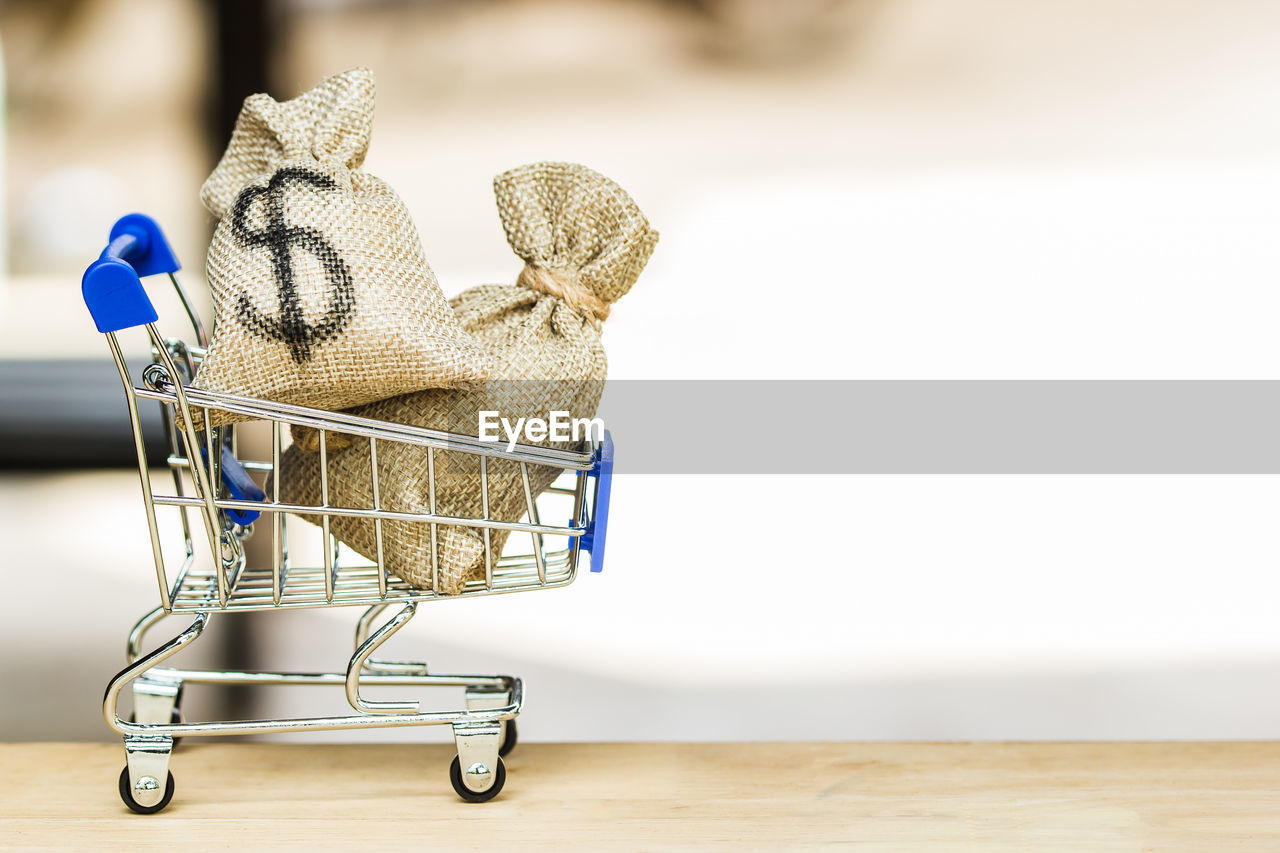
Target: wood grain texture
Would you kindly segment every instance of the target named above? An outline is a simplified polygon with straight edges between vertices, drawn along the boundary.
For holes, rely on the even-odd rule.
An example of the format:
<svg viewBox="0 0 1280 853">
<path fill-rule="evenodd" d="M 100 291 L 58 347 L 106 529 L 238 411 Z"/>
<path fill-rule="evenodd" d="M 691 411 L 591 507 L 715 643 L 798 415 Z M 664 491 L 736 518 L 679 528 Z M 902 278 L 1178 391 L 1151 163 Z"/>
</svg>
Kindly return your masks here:
<svg viewBox="0 0 1280 853">
<path fill-rule="evenodd" d="M 165 813 L 134 816 L 117 799 L 116 780 L 124 761 L 121 746 L 99 744 L 25 744 L 0 746 L 0 774 L 6 789 L 0 803 L 0 845 L 8 849 L 61 847 L 125 849 L 294 846 L 355 849 L 452 849 L 460 847 L 617 849 L 794 848 L 850 846 L 871 850 L 1078 851 L 1280 850 L 1280 743 L 877 744 L 521 744 L 509 758 L 506 790 L 490 804 L 467 804 L 456 799 L 445 774 L 453 753 L 448 746 L 193 743 L 189 738 L 173 757 L 176 796 Z"/>
</svg>

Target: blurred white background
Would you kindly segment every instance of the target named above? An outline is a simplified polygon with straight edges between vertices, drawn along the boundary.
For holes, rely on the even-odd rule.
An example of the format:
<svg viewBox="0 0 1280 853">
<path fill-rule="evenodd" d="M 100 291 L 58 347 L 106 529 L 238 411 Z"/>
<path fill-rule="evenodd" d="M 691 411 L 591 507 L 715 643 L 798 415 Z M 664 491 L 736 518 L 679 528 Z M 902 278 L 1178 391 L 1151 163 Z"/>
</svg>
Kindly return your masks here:
<svg viewBox="0 0 1280 853">
<path fill-rule="evenodd" d="M 492 174 L 533 158 L 577 159 L 630 189 L 663 237 L 649 269 L 607 323 L 612 378 L 1277 378 L 1274 336 L 1280 256 L 1280 55 L 1274 48 L 1280 8 L 1261 2 L 1053 2 L 885 0 L 790 4 L 725 0 L 710 4 L 553 2 L 292 4 L 276 59 L 277 97 L 290 97 L 331 72 L 366 63 L 379 74 L 379 106 L 368 166 L 404 196 L 446 292 L 515 275 L 489 195 Z M 1280 550 L 1274 532 L 1280 497 L 1275 477 L 715 477 L 622 475 L 616 483 L 607 571 L 560 591 L 425 606 L 391 648 L 447 670 L 513 671 L 529 679 L 522 739 L 1272 738 L 1280 734 Z M 79 271 L 100 249 L 111 219 L 130 209 L 147 210 L 168 226 L 196 284 L 210 224 L 196 197 L 211 157 L 199 123 L 206 13 L 199 4 L 148 2 L 69 3 L 72 25 L 60 30 L 32 3 L 0 12 L 10 91 L 7 168 L 14 273 L 0 289 L 0 358 L 100 355 L 102 343 L 78 302 Z M 106 738 L 96 707 L 131 624 L 156 598 L 135 474 L 120 472 L 0 475 L 5 564 L 3 737 Z M 356 612 L 335 611 L 221 619 L 225 634 L 252 620 L 253 656 L 265 667 L 342 668 Z M 313 696 L 287 692 L 250 696 L 255 715 L 316 712 Z M 649 527 L 676 518 L 697 523 L 698 535 L 678 538 Z"/>
</svg>

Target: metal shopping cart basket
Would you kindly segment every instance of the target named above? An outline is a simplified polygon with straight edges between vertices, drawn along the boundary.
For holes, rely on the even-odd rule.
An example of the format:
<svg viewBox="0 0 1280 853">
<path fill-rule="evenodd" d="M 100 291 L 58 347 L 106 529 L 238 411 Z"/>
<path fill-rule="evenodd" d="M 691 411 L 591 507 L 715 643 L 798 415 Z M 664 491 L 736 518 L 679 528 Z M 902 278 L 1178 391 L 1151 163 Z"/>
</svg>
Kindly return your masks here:
<svg viewBox="0 0 1280 853">
<path fill-rule="evenodd" d="M 387 520 L 429 525 L 433 544 L 441 526 L 458 524 L 483 531 L 486 577 L 469 583 L 458 597 L 482 596 L 564 586 L 574 581 L 582 551 L 590 553 L 592 572 L 601 570 L 612 468 L 612 442 L 608 433 L 579 453 L 524 446 L 512 450 L 471 437 L 189 388 L 207 342 L 204 328 L 175 275 L 180 267 L 157 225 L 135 213 L 119 220 L 111 230 L 109 245 L 83 276 L 83 295 L 99 331 L 104 333 L 124 384 L 161 604 L 138 622 L 127 639 L 127 666 L 110 681 L 102 706 L 107 725 L 125 738 L 126 766 L 119 779 L 120 796 L 135 813 L 157 813 L 169 803 L 175 790 L 169 760 L 177 738 L 448 724 L 458 749 L 450 769 L 451 784 L 464 801 L 483 802 L 496 796 L 506 781 L 502 758 L 516 743 L 515 719 L 523 707 L 522 681 L 506 675 L 446 675 L 430 673 L 425 663 L 376 660 L 372 654 L 415 615 L 418 603 L 444 596 L 411 587 L 387 571 L 381 558 L 381 526 Z M 366 608 L 356 621 L 354 650 L 343 672 L 314 673 L 188 670 L 159 666 L 200 636 L 214 613 L 347 606 Z M 320 430 L 321 472 L 325 472 L 326 435 L 336 433 L 369 439 L 373 486 L 373 507 L 330 507 L 324 482 L 320 506 L 283 504 L 272 474 L 280 460 L 283 426 L 296 424 Z M 217 685 L 342 685 L 354 714 L 308 718 L 185 722 L 178 711 L 185 683 Z M 428 454 L 430 513 L 387 512 L 378 506 L 378 447 L 395 442 L 423 447 Z M 479 458 L 484 509 L 480 518 L 436 515 L 434 469 L 436 453 L 469 453 Z M 488 464 L 497 458 L 520 465 L 528 514 L 519 524 L 489 518 Z M 186 309 L 199 346 L 160 336 L 157 314 L 139 279 L 167 273 Z M 417 702 L 366 699 L 365 687 L 461 687 L 466 705 L 460 710 L 423 711 Z M 223 410 L 270 423 L 269 459 L 241 459 L 235 427 L 209 428 L 209 410 Z M 328 531 L 331 516 L 357 516 L 374 520 L 379 559 L 372 561 L 343 552 Z M 159 402 L 168 441 L 167 472 L 149 469 L 139 417 L 139 400 Z M 141 326 L 150 340 L 152 359 L 135 384 L 116 333 Z M 191 626 L 149 653 L 142 654 L 144 634 L 168 614 L 191 614 Z M 298 535 L 290 558 L 288 514 L 318 525 L 319 555 L 309 562 L 299 557 Z M 528 553 L 494 555 L 489 539 L 493 529 L 529 535 Z M 246 557 L 245 539 L 263 525 L 269 528 L 270 559 L 257 566 Z M 531 466 L 547 466 L 564 472 L 550 490 L 535 499 L 529 488 Z M 132 684 L 134 717 L 123 720 L 118 709 L 119 695 Z M 542 523 L 541 518 L 567 516 L 565 526 Z M 558 516 L 539 505 L 559 501 Z"/>
</svg>

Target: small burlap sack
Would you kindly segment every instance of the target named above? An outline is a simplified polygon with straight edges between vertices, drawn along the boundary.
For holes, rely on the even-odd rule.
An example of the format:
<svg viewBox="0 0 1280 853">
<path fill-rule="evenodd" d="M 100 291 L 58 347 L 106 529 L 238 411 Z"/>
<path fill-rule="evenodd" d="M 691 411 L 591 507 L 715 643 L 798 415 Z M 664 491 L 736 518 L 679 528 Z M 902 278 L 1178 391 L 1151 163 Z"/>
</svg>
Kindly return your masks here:
<svg viewBox="0 0 1280 853">
<path fill-rule="evenodd" d="M 285 403 L 336 410 L 422 389 L 467 387 L 486 377 L 490 361 L 462 331 L 426 261 L 416 229 L 401 200 L 385 182 L 360 170 L 369 144 L 374 102 L 374 79 L 369 69 L 357 69 L 329 78 L 301 96 L 281 104 L 263 93 L 247 98 L 226 151 L 201 191 L 204 204 L 220 220 L 208 251 L 207 270 L 216 316 L 213 338 L 193 386 Z M 213 426 L 240 418 L 211 411 Z"/>
<path fill-rule="evenodd" d="M 514 285 L 482 285 L 461 294 L 451 303 L 464 328 L 495 360 L 491 380 L 470 391 L 428 390 L 356 408 L 359 416 L 478 436 L 480 411 L 495 411 L 511 421 L 563 411 L 576 418 L 594 417 L 608 369 L 600 333 L 610 305 L 631 288 L 652 252 L 658 237 L 632 199 L 612 181 L 578 164 L 540 163 L 512 170 L 494 179 L 498 208 L 510 247 L 527 263 Z M 378 453 L 382 506 L 392 511 L 427 512 L 430 508 L 426 449 L 380 441 Z M 482 506 L 478 458 L 456 452 L 436 451 L 437 514 L 479 518 Z M 424 523 L 383 522 L 383 554 L 391 571 L 416 587 L 432 587 L 430 527 Z M 328 441 L 330 503 L 335 506 L 366 508 L 372 506 L 369 442 L 354 437 L 339 451 Z M 439 527 L 439 593 L 459 593 L 468 580 L 484 578 L 483 532 L 471 527 Z M 320 497 L 318 442 L 314 430 L 294 429 L 295 441 L 281 461 L 282 500 L 315 505 Z M 527 511 L 519 465 L 495 459 L 489 465 L 491 518 L 517 522 Z M 330 523 L 335 536 L 372 560 L 377 552 L 373 523 L 335 516 Z M 531 485 L 535 496 L 552 484 L 559 470 L 530 465 Z M 508 534 L 491 532 L 493 560 L 500 555 Z M 576 449 L 577 442 L 538 442 L 559 449 Z"/>
</svg>

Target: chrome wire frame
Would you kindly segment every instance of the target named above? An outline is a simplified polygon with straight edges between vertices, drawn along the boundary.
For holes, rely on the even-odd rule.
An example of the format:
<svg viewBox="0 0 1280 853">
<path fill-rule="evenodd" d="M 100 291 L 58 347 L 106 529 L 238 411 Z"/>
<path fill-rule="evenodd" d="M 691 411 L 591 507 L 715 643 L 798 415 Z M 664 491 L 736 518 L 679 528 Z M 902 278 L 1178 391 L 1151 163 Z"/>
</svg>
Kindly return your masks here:
<svg viewBox="0 0 1280 853">
<path fill-rule="evenodd" d="M 441 526 L 456 525 L 478 529 L 484 544 L 485 576 L 468 582 L 456 596 L 468 597 L 564 586 L 576 577 L 581 537 L 585 531 L 585 479 L 594 462 L 594 451 L 571 452 L 521 445 L 512 450 L 468 436 L 196 389 L 185 385 L 204 352 L 160 337 L 153 324 L 147 326 L 155 361 L 143 374 L 144 385 L 133 385 L 114 333 L 106 335 L 125 387 L 139 461 L 139 471 L 162 609 L 172 613 L 378 604 L 389 601 L 419 601 L 442 597 L 432 589 L 416 589 L 388 571 L 383 548 L 383 521 L 428 524 L 434 545 Z M 242 462 L 248 472 L 261 476 L 270 493 L 264 502 L 238 500 L 219 493 L 220 442 L 234 439 L 234 427 L 210 428 L 210 411 L 224 411 L 271 424 L 271 459 Z M 429 511 L 423 512 L 390 511 L 381 505 L 380 450 L 390 443 L 418 446 L 427 452 Z M 319 436 L 321 502 L 312 506 L 282 502 L 274 473 L 282 454 L 284 428 L 293 425 L 315 428 Z M 369 439 L 373 506 L 358 507 L 331 506 L 328 463 L 330 433 Z M 476 517 L 437 514 L 436 463 L 439 451 L 478 457 L 483 511 Z M 144 453 L 137 400 L 158 401 L 163 409 L 174 489 L 163 494 L 154 487 Z M 548 489 L 547 496 L 571 495 L 574 507 L 568 525 L 544 525 L 529 484 L 531 465 L 575 473 L 573 486 Z M 528 517 L 519 523 L 490 518 L 491 459 L 518 464 Z M 328 527 L 335 516 L 373 520 L 377 547 L 373 559 L 339 562 L 337 544 Z M 271 559 L 268 565 L 248 566 L 241 542 L 253 532 L 228 521 L 227 510 L 259 511 L 271 529 Z M 300 566 L 290 559 L 284 514 L 299 516 L 318 525 L 324 563 Z M 183 531 L 184 557 L 176 568 L 167 565 L 155 508 L 178 507 Z M 515 557 L 494 554 L 493 530 L 529 535 L 530 552 Z M 188 511 L 195 511 L 204 530 L 212 567 L 199 568 Z M 563 537 L 564 547 L 548 551 L 547 537 Z M 438 557 L 432 548 L 432 581 L 439 577 Z M 190 479 L 194 494 L 184 493 L 184 475 Z"/>
<path fill-rule="evenodd" d="M 129 739 L 215 736 L 450 724 L 457 728 L 505 723 L 519 715 L 523 702 L 522 680 L 508 675 L 435 674 L 428 671 L 427 663 L 372 661 L 369 654 L 413 617 L 418 602 L 404 602 L 394 616 L 370 635 L 367 627 L 389 604 L 374 605 L 358 621 L 355 652 L 345 673 L 191 670 L 159 666 L 197 639 L 207 627 L 211 613 L 196 613 L 191 624 L 172 639 L 145 655 L 140 652 L 145 634 L 167 614 L 159 607 L 143 617 L 130 633 L 127 656 L 130 663 L 111 680 L 103 700 L 103 716 L 108 727 Z M 195 722 L 146 722 L 123 719 L 119 713 L 119 696 L 128 683 L 135 682 L 135 696 L 159 685 L 172 685 L 171 696 L 184 684 L 345 687 L 350 704 L 359 714 L 301 718 Z M 361 698 L 361 687 L 449 687 L 466 689 L 466 709 L 421 712 L 417 701 L 374 701 Z M 140 692 L 138 682 L 145 682 Z"/>
<path fill-rule="evenodd" d="M 208 339 L 178 280 L 171 276 L 201 347 L 161 337 L 154 323 L 145 326 L 154 359 L 135 386 L 115 333 L 105 334 L 125 389 L 161 605 L 141 618 L 129 635 L 126 667 L 111 680 L 102 703 L 106 725 L 125 738 L 131 781 L 139 781 L 146 762 L 168 754 L 176 737 L 352 729 L 373 727 L 451 724 L 461 756 L 483 757 L 492 768 L 506 724 L 522 710 L 523 690 L 520 679 L 503 675 L 445 675 L 430 673 L 426 663 L 377 660 L 372 653 L 415 615 L 418 602 L 446 597 L 471 597 L 565 586 L 576 578 L 581 538 L 586 529 L 586 480 L 597 451 L 567 452 L 522 445 L 513 450 L 472 437 L 189 388 Z M 354 649 L 344 672 L 304 673 L 192 670 L 160 666 L 201 635 L 213 613 L 354 605 L 367 607 L 356 623 Z M 294 685 L 343 686 L 354 715 L 277 720 L 177 722 L 177 704 L 185 683 L 216 685 Z M 485 574 L 450 596 L 412 587 L 387 570 L 383 547 L 383 521 L 430 524 L 433 587 L 440 574 L 435 550 L 440 525 L 479 528 L 485 545 Z M 268 494 L 263 502 L 235 500 L 219 492 L 222 442 L 237 447 L 234 427 L 210 428 L 209 412 L 217 410 L 271 423 L 270 459 L 241 461 Z M 380 493 L 379 454 L 389 442 L 420 446 L 428 452 L 429 512 L 418 513 L 386 511 Z M 318 429 L 322 499 L 315 507 L 283 503 L 276 477 L 283 449 L 282 429 L 290 424 Z M 373 505 L 367 508 L 329 506 L 328 439 L 330 432 L 369 439 Z M 483 511 L 479 517 L 450 517 L 436 512 L 436 462 L 440 451 L 478 456 L 482 473 Z M 510 522 L 489 518 L 489 462 L 493 458 L 519 465 L 528 521 Z M 148 465 L 138 409 L 138 399 L 160 402 L 173 490 L 158 492 Z M 466 710 L 422 712 L 417 702 L 365 699 L 362 688 L 446 686 L 465 689 Z M 339 515 L 373 520 L 377 550 L 372 561 L 344 563 L 328 522 Z M 530 485 L 530 465 L 555 468 L 574 478 L 571 486 L 552 486 L 543 495 L 573 502 L 569 524 L 562 526 L 543 524 Z M 300 565 L 291 559 L 286 513 L 317 522 L 322 538 L 322 565 Z M 271 529 L 271 560 L 265 565 L 248 565 L 243 543 L 253 529 L 235 524 L 226 516 L 227 510 L 254 510 Z M 177 507 L 184 548 L 176 567 L 167 565 L 156 507 Z M 193 620 L 187 628 L 146 655 L 142 653 L 144 635 L 169 614 L 188 614 Z M 507 556 L 493 554 L 492 530 L 529 535 L 531 554 Z M 136 720 L 121 719 L 118 708 L 120 693 L 132 681 Z M 491 777 L 465 781 L 476 792 L 493 783 Z M 564 547 L 547 551 L 546 537 L 563 537 Z M 212 568 L 197 567 L 201 552 L 207 546 Z M 204 537 L 192 532 L 191 511 L 204 529 Z M 394 604 L 396 612 L 374 629 L 374 623 Z"/>
</svg>

